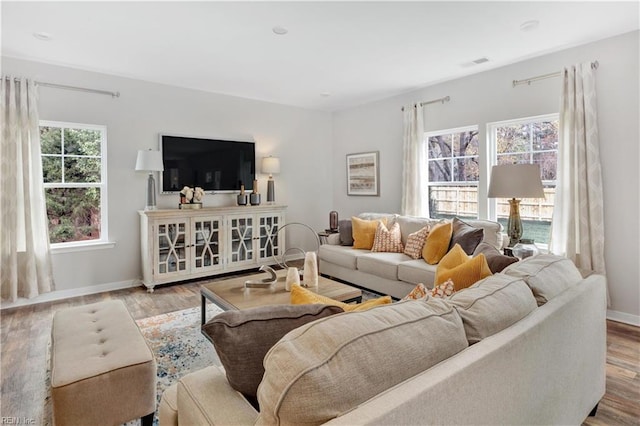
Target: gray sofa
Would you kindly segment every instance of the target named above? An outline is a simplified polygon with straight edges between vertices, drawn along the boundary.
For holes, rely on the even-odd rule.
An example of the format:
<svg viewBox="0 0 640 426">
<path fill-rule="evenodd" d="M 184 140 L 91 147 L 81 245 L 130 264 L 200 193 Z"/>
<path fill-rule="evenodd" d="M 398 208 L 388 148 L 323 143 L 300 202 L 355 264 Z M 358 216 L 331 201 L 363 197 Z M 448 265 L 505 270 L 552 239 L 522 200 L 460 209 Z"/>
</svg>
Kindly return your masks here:
<svg viewBox="0 0 640 426">
<path fill-rule="evenodd" d="M 189 374 L 164 392 L 160 408 L 160 425 L 301 424 L 363 425 L 478 424 L 579 424 L 594 411 L 605 392 L 606 310 L 605 278 L 599 274 L 583 277 L 569 260 L 550 255 L 540 255 L 518 262 L 447 299 L 399 302 L 356 313 L 342 313 L 311 322 L 288 333 L 264 357 L 265 373 L 258 389 L 259 414 L 238 392 L 231 388 L 222 369 L 214 366 Z"/>
<path fill-rule="evenodd" d="M 405 296 L 419 283 L 425 284 L 428 288 L 432 288 L 437 265 L 429 265 L 422 259 L 414 259 L 402 253 L 374 253 L 369 250 L 359 249 L 354 249 L 350 246 L 341 245 L 339 234 L 333 234 L 327 239 L 326 244 L 321 245 L 318 256 L 320 263 L 319 270 L 321 274 L 340 279 L 364 288 L 383 294 L 387 294 L 399 299 Z M 396 221 L 400 226 L 402 242 L 406 244 L 408 235 L 419 230 L 426 225 L 433 225 L 439 221 L 433 219 L 380 213 L 362 213 L 357 217 L 368 220 L 386 218 L 389 226 Z M 506 245 L 508 238 L 502 231 L 501 223 L 485 220 L 464 220 L 470 225 L 484 230 L 484 236 L 483 241 L 499 249 Z"/>
</svg>

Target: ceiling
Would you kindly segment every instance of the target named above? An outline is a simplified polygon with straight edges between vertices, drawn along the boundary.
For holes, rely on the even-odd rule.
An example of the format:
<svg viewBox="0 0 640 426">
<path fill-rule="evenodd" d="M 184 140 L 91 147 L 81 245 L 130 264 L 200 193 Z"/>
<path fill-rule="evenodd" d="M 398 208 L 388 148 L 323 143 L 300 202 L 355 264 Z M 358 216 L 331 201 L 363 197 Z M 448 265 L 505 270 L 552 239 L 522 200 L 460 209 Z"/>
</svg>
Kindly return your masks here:
<svg viewBox="0 0 640 426">
<path fill-rule="evenodd" d="M 439 82 L 487 70 L 525 59 L 639 29 L 639 2 L 325 2 L 2 2 L 2 55 L 33 60 L 206 91 L 313 109 L 333 111 L 407 92 Z M 532 19 L 540 22 L 537 29 L 522 31 L 521 24 Z M 46 32 L 53 37 L 48 41 L 37 40 L 33 33 Z M 276 35 L 271 29 L 280 25 L 288 30 L 287 35 Z M 482 56 L 490 61 L 477 65 L 469 64 Z"/>
</svg>

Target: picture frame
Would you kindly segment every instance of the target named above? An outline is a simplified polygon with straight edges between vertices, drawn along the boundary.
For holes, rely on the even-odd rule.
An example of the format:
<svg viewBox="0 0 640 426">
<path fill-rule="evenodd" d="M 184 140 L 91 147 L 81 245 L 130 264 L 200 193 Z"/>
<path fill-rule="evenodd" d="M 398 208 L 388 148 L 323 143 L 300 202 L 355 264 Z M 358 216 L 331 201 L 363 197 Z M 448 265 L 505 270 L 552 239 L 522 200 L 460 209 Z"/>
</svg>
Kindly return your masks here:
<svg viewBox="0 0 640 426">
<path fill-rule="evenodd" d="M 347 195 L 352 196 L 379 196 L 379 151 L 356 153 L 346 155 L 347 175 Z"/>
</svg>

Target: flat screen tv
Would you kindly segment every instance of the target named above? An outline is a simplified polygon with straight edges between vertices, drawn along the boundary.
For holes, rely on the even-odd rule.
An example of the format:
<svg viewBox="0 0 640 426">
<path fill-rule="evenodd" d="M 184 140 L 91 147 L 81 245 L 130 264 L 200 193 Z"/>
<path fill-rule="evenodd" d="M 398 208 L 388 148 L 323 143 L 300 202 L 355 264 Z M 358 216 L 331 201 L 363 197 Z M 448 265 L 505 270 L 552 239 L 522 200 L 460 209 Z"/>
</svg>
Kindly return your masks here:
<svg viewBox="0 0 640 426">
<path fill-rule="evenodd" d="M 244 184 L 246 190 L 252 190 L 253 182 L 255 178 L 255 144 L 251 142 L 211 139 L 166 135 L 160 135 L 160 147 L 162 154 L 164 169 L 161 175 L 161 187 L 163 193 L 172 193 L 179 192 L 184 186 L 199 187 L 208 192 L 230 192 L 240 190 L 240 185 Z"/>
</svg>

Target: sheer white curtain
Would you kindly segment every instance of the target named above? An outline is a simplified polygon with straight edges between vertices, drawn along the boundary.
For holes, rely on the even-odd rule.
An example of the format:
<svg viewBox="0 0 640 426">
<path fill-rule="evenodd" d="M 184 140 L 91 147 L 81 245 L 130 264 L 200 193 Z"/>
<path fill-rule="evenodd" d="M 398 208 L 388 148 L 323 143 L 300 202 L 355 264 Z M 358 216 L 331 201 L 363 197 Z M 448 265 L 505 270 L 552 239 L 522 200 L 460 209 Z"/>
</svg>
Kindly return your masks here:
<svg viewBox="0 0 640 426">
<path fill-rule="evenodd" d="M 0 177 L 0 290 L 2 300 L 14 301 L 19 297 L 31 298 L 45 292 L 51 291 L 53 287 L 50 258 L 48 233 L 42 176 L 37 104 L 37 91 L 33 81 L 25 79 L 18 80 L 2 76 L 0 92 L 1 101 Z"/>
<path fill-rule="evenodd" d="M 402 194 L 401 213 L 405 215 L 429 217 L 428 206 L 428 198 L 424 192 L 425 188 L 424 181 L 423 170 L 425 162 L 423 162 L 424 151 L 423 137 L 424 139 L 423 108 L 419 103 L 414 105 L 409 105 L 404 107 L 403 167 Z"/>
<path fill-rule="evenodd" d="M 563 83 L 560 105 L 559 124 L 558 173 L 550 246 L 550 252 L 568 257 L 581 269 L 605 273 L 604 246 L 603 192 L 597 119 L 595 76 L 590 62 L 565 68 L 562 73 Z"/>
</svg>

